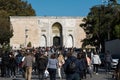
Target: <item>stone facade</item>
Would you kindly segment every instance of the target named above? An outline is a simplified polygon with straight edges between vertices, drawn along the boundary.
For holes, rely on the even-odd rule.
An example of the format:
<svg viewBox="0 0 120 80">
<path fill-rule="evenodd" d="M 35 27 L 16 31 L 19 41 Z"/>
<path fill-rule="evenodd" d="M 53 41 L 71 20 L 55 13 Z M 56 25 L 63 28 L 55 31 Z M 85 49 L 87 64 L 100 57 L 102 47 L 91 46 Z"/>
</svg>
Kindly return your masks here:
<svg viewBox="0 0 120 80">
<path fill-rule="evenodd" d="M 10 16 L 11 27 L 13 28 L 13 36 L 10 40 L 10 45 L 14 48 L 26 47 L 29 42 L 31 42 L 33 48 L 34 47 L 49 47 L 54 45 L 59 46 L 64 46 L 68 48 L 70 47 L 74 47 L 81 48 L 82 44 L 81 40 L 83 40 L 86 36 L 85 32 L 84 31 L 80 26 L 81 22 L 82 24 L 82 17 L 63 17 L 47 16 Z"/>
</svg>

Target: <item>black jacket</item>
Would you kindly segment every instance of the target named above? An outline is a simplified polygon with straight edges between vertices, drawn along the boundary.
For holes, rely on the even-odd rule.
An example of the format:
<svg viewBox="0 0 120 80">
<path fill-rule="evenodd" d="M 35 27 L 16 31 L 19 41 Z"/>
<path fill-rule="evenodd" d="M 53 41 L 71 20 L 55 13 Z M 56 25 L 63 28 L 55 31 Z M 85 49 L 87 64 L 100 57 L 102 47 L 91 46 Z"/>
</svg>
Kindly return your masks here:
<svg viewBox="0 0 120 80">
<path fill-rule="evenodd" d="M 66 59 L 68 60 L 66 60 L 64 65 L 63 66 L 65 74 L 72 74 L 68 72 L 67 71 L 67 67 L 72 59 L 73 62 L 74 60 L 76 65 L 75 73 L 80 73 L 80 71 L 81 67 L 79 63 L 81 62 L 76 58 L 77 57 L 71 56 Z"/>
</svg>

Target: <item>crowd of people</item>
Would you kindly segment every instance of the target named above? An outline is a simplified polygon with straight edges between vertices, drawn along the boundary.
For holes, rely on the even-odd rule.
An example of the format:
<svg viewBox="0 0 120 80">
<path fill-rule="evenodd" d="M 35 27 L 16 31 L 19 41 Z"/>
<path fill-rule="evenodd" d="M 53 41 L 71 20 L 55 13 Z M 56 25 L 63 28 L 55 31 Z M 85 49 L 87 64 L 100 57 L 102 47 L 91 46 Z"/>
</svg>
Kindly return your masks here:
<svg viewBox="0 0 120 80">
<path fill-rule="evenodd" d="M 101 64 L 101 60 L 98 53 L 95 51 L 88 52 L 83 50 L 75 51 L 75 48 L 54 47 L 54 46 L 52 47 L 46 47 L 48 48 L 43 47 L 26 49 L 17 50 L 13 50 L 9 52 L 5 51 L 1 56 L 2 60 L 0 68 L 1 68 L 1 77 L 8 77 L 15 78 L 16 76 L 16 74 L 21 74 L 27 80 L 31 80 L 33 71 L 34 73 L 34 74 L 38 75 L 38 79 L 41 80 L 47 79 L 49 75 L 50 80 L 56 80 L 56 74 L 58 74 L 59 79 L 63 79 L 64 78 L 67 80 L 80 80 L 85 79 L 87 78 L 86 74 L 89 74 L 91 79 L 92 76 L 93 78 L 93 74 L 99 75 L 99 68 Z M 109 71 L 110 69 L 109 65 L 110 65 L 108 61 L 107 63 L 106 61 L 106 71 Z M 106 60 L 107 61 L 107 59 L 111 61 L 111 57 L 106 54 L 107 55 Z M 115 71 L 119 72 L 120 70 L 118 69 Z M 72 69 L 68 66 L 72 66 L 73 69 Z M 120 66 L 116 67 L 119 68 L 119 67 Z M 118 72 L 117 74 L 119 75 Z M 71 64 L 73 65 L 70 65 Z"/>
</svg>

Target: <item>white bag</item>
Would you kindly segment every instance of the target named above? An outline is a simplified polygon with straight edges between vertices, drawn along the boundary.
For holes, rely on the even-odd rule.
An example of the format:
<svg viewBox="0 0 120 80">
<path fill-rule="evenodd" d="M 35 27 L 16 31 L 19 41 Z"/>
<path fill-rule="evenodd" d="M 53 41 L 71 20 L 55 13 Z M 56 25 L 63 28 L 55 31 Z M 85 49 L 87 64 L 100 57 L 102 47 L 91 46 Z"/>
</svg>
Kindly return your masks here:
<svg viewBox="0 0 120 80">
<path fill-rule="evenodd" d="M 45 70 L 44 75 L 46 77 L 50 76 L 49 75 L 49 74 L 48 70 Z"/>
<path fill-rule="evenodd" d="M 90 66 L 92 65 L 88 66 L 88 68 L 87 68 L 89 73 L 92 73 L 92 66 Z"/>
</svg>

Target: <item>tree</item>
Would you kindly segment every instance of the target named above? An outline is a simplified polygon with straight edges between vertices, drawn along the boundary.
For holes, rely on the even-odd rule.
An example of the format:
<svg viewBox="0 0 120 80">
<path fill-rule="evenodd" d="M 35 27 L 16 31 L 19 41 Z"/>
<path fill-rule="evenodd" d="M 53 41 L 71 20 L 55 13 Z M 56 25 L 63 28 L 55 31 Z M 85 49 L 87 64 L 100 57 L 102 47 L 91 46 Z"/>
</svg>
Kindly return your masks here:
<svg viewBox="0 0 120 80">
<path fill-rule="evenodd" d="M 33 10 L 31 4 L 28 4 L 28 2 L 23 0 L 0 0 L 0 10 L 2 10 L 6 11 L 9 16 L 35 16 L 35 13 L 34 8 Z"/>
<path fill-rule="evenodd" d="M 10 37 L 11 38 L 13 34 L 12 35 L 13 30 L 10 28 L 10 24 L 8 15 L 6 11 L 2 10 L 0 12 L 0 43 L 1 45 L 6 44 L 10 43 L 9 42 Z"/>
<path fill-rule="evenodd" d="M 116 38 L 120 39 L 120 24 L 115 26 L 113 34 L 114 34 Z"/>
<path fill-rule="evenodd" d="M 34 9 L 33 10 L 31 4 L 28 4 L 28 2 L 23 0 L 0 0 L 0 43 L 1 45 L 5 44 L 3 45 L 8 45 L 11 37 L 13 36 L 13 31 L 11 27 L 10 28 L 10 23 L 9 16 L 35 16 L 36 15 Z"/>
<path fill-rule="evenodd" d="M 115 29 L 116 30 L 115 26 L 120 24 L 120 5 L 116 3 L 116 0 L 109 0 L 110 2 L 109 1 L 108 5 L 101 5 L 93 6 L 90 10 L 90 11 L 87 16 L 87 17 L 82 20 L 86 23 L 81 24 L 80 26 L 84 29 L 87 35 L 87 38 L 83 40 L 84 44 L 84 46 L 88 45 L 92 45 L 100 48 L 101 44 L 103 48 L 104 46 L 104 42 L 107 40 L 115 39 L 116 37 L 114 36 L 119 34 L 117 34 L 118 30 L 116 33 Z"/>
<path fill-rule="evenodd" d="M 27 45 L 27 47 L 32 47 L 32 45 L 30 41 Z"/>
</svg>

